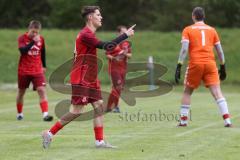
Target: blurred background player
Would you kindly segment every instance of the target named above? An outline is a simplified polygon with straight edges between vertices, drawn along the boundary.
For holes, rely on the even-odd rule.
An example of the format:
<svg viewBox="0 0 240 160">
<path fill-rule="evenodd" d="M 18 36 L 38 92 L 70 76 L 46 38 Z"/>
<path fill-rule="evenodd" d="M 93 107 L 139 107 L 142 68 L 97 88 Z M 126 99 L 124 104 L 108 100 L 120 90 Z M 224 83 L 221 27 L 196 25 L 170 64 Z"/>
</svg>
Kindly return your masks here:
<svg viewBox="0 0 240 160">
<path fill-rule="evenodd" d="M 52 121 L 53 117 L 49 115 L 48 114 L 48 103 L 46 91 L 45 86 L 46 86 L 46 82 L 44 74 L 46 70 L 46 57 L 45 44 L 44 39 L 39 33 L 41 29 L 41 23 L 38 21 L 33 20 L 29 23 L 28 30 L 29 31 L 22 35 L 18 38 L 18 47 L 20 52 L 20 56 L 18 68 L 18 91 L 16 100 L 17 110 L 17 119 L 22 121 L 23 117 L 23 106 L 24 102 L 23 98 L 26 90 L 29 86 L 32 81 L 34 91 L 36 89 L 40 99 L 40 105 L 43 116 L 43 120 L 46 121 Z"/>
<path fill-rule="evenodd" d="M 180 77 L 181 67 L 186 56 L 189 50 L 189 63 L 185 74 L 185 78 L 184 82 L 185 86 L 182 101 L 180 112 L 180 122 L 179 126 L 187 126 L 188 120 L 188 115 L 190 107 L 191 100 L 191 96 L 194 90 L 197 89 L 202 80 L 207 88 L 208 87 L 218 106 L 221 114 L 224 120 L 225 127 L 231 127 L 230 115 L 228 110 L 228 106 L 226 100 L 223 95 L 220 86 L 220 80 L 225 80 L 226 76 L 225 67 L 225 60 L 223 50 L 219 38 L 218 34 L 214 28 L 204 23 L 205 15 L 203 8 L 199 7 L 194 8 L 192 13 L 192 17 L 194 24 L 187 27 L 183 30 L 181 44 L 182 42 L 182 47 L 180 53 L 176 70 L 175 77 L 176 83 L 179 83 Z M 217 68 L 213 50 L 214 46 L 216 50 L 220 61 L 220 67 L 219 74 Z"/>
<path fill-rule="evenodd" d="M 104 141 L 103 132 L 103 111 L 105 111 L 103 107 L 103 102 L 101 94 L 100 82 L 97 76 L 98 72 L 97 59 L 97 48 L 108 50 L 109 49 L 114 49 L 115 46 L 121 42 L 134 34 L 133 26 L 129 28 L 126 32 L 110 42 L 104 42 L 97 39 L 95 33 L 98 28 L 102 26 L 102 18 L 99 6 L 85 6 L 82 10 L 82 16 L 86 21 L 85 27 L 81 30 L 77 36 L 75 44 L 75 54 L 73 66 L 71 72 L 72 97 L 70 111 L 61 117 L 49 130 L 42 133 L 43 143 L 43 148 L 48 148 L 51 142 L 54 135 L 67 124 L 72 121 L 76 118 L 80 116 L 83 111 L 84 106 L 90 103 L 94 109 L 94 117 L 93 121 L 95 137 L 95 146 L 99 148 L 114 148 L 116 147 Z"/>
<path fill-rule="evenodd" d="M 129 41 L 124 41 L 117 45 L 114 50 L 110 51 L 107 51 L 107 57 L 109 61 L 108 66 L 109 75 L 111 76 L 112 85 L 112 89 L 109 97 L 107 106 L 108 110 L 108 111 L 112 111 L 118 113 L 120 113 L 119 104 L 119 100 L 121 93 L 121 91 L 124 87 L 125 80 L 127 69 L 127 63 L 128 59 L 132 56 L 131 51 L 131 45 Z M 127 31 L 127 27 L 122 25 L 117 27 L 117 31 L 119 35 L 123 34 Z"/>
</svg>

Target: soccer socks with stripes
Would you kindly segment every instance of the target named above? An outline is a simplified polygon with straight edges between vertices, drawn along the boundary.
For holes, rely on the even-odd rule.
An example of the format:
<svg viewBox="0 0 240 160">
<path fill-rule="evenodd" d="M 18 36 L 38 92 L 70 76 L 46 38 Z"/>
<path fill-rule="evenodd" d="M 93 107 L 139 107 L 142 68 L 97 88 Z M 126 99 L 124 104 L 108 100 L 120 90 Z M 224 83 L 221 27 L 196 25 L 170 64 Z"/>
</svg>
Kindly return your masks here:
<svg viewBox="0 0 240 160">
<path fill-rule="evenodd" d="M 42 110 L 43 116 L 44 117 L 46 117 L 48 114 L 48 101 L 45 100 L 45 101 L 40 102 L 41 112 Z"/>
<path fill-rule="evenodd" d="M 224 120 L 225 126 L 227 124 L 231 124 L 230 115 L 228 110 L 228 106 L 226 101 L 225 98 L 221 98 L 217 100 L 216 101 L 218 106 L 221 114 Z"/>
<path fill-rule="evenodd" d="M 188 121 L 188 117 L 190 106 L 191 105 L 181 105 L 180 112 L 180 124 L 183 125 L 187 125 Z"/>
<path fill-rule="evenodd" d="M 94 127 L 95 139 L 95 140 L 99 142 L 103 141 L 103 126 L 97 126 L 99 127 Z"/>
</svg>

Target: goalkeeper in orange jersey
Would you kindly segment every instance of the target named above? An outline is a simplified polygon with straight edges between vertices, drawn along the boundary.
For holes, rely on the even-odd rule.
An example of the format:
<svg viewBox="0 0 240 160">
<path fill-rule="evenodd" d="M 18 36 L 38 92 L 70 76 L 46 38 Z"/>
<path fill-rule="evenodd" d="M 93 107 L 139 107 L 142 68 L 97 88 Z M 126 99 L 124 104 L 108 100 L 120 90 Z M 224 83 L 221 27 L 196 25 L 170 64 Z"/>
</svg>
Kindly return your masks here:
<svg viewBox="0 0 240 160">
<path fill-rule="evenodd" d="M 200 7 L 195 7 L 192 13 L 192 17 L 194 24 L 186 27 L 182 33 L 182 41 L 181 39 L 182 46 L 179 57 L 175 75 L 175 79 L 176 83 L 179 83 L 181 70 L 181 67 L 188 52 L 189 54 L 189 61 L 187 69 L 185 75 L 184 85 L 185 85 L 181 106 L 180 113 L 180 121 L 179 126 L 187 126 L 188 122 L 188 117 L 190 106 L 191 96 L 194 90 L 197 89 L 202 80 L 205 85 L 209 89 L 217 104 L 219 108 L 221 114 L 224 120 L 225 127 L 231 127 L 230 115 L 228 110 L 228 106 L 226 100 L 223 95 L 220 86 L 220 80 L 226 80 L 225 62 L 224 53 L 220 41 L 218 34 L 214 28 L 204 23 L 205 15 L 204 9 Z M 219 73 L 216 63 L 213 51 L 213 48 L 215 48 L 217 52 L 220 63 L 220 68 Z"/>
</svg>

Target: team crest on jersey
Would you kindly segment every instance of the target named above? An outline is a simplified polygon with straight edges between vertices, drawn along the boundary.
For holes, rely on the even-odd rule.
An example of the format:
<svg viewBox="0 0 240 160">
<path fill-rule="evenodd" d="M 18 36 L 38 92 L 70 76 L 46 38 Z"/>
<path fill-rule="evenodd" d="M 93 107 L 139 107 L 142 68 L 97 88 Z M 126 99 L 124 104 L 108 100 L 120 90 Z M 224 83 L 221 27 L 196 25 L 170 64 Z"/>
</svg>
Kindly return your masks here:
<svg viewBox="0 0 240 160">
<path fill-rule="evenodd" d="M 40 52 L 40 48 L 36 45 L 34 45 L 30 48 L 32 49 L 28 51 L 28 55 L 35 55 L 35 56 L 39 54 Z"/>
</svg>

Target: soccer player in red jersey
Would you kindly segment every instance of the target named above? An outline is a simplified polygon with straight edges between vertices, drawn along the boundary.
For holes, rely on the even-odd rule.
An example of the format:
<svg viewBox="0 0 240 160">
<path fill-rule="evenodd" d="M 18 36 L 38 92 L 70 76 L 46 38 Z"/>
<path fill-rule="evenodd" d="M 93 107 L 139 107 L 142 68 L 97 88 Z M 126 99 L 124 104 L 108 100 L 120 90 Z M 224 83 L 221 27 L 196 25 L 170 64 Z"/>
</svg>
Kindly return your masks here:
<svg viewBox="0 0 240 160">
<path fill-rule="evenodd" d="M 115 147 L 104 141 L 103 132 L 103 115 L 101 112 L 103 109 L 103 101 L 101 95 L 100 83 L 97 76 L 98 72 L 97 59 L 97 48 L 107 50 L 113 48 L 121 42 L 134 34 L 133 26 L 129 28 L 126 32 L 110 42 L 105 42 L 101 41 L 96 38 L 95 33 L 98 28 L 102 26 L 102 18 L 99 6 L 85 6 L 82 10 L 82 16 L 86 21 L 85 27 L 81 30 L 77 36 L 75 43 L 75 56 L 73 66 L 70 74 L 72 89 L 72 97 L 70 111 L 63 115 L 49 130 L 42 132 L 43 144 L 43 148 L 48 148 L 51 142 L 54 135 L 67 124 L 72 121 L 76 118 L 80 116 L 83 111 L 84 106 L 90 103 L 93 107 L 95 112 L 94 119 L 93 119 L 95 138 L 95 146 L 105 148 L 115 148 Z"/>
<path fill-rule="evenodd" d="M 108 65 L 109 75 L 111 76 L 112 86 L 113 84 L 112 88 L 111 93 L 109 97 L 107 107 L 109 112 L 111 110 L 116 113 L 120 113 L 119 104 L 119 98 L 121 94 L 121 90 L 122 90 L 124 86 L 127 69 L 127 63 L 128 59 L 132 56 L 131 51 L 131 45 L 129 41 L 124 41 L 117 45 L 114 50 L 110 51 L 107 51 L 107 57 L 109 61 Z M 118 26 L 117 29 L 119 35 L 123 34 L 127 31 L 127 27 L 125 26 Z"/>
<path fill-rule="evenodd" d="M 46 121 L 52 121 L 53 117 L 49 115 L 48 114 L 48 104 L 46 92 L 45 88 L 46 82 L 44 74 L 46 70 L 46 66 L 45 45 L 44 39 L 39 33 L 41 29 L 41 23 L 38 21 L 33 20 L 29 24 L 28 28 L 28 32 L 18 37 L 18 47 L 20 52 L 20 56 L 18 68 L 18 92 L 16 100 L 17 110 L 17 119 L 22 121 L 23 117 L 23 99 L 26 89 L 30 86 L 28 85 L 32 82 L 34 91 L 35 90 L 37 90 L 40 100 L 40 105 L 43 116 L 43 120 Z"/>
<path fill-rule="evenodd" d="M 180 52 L 178 63 L 176 71 L 175 78 L 176 82 L 178 83 L 180 76 L 181 67 L 186 56 L 189 50 L 189 61 L 184 81 L 185 85 L 180 112 L 180 122 L 179 126 L 187 126 L 188 122 L 188 115 L 190 107 L 191 100 L 191 96 L 194 90 L 197 89 L 202 80 L 205 85 L 209 89 L 217 104 L 219 108 L 221 114 L 224 120 L 225 127 L 231 127 L 230 115 L 228 110 L 228 106 L 226 100 L 223 95 L 220 86 L 220 80 L 225 80 L 226 76 L 225 65 L 225 60 L 223 51 L 218 34 L 214 28 L 204 23 L 205 14 L 203 8 L 199 7 L 195 7 L 192 13 L 192 17 L 194 24 L 186 27 L 183 31 L 182 36 L 182 48 Z M 220 62 L 220 67 L 219 74 L 217 68 L 213 50 L 215 48 L 217 52 Z"/>
</svg>

